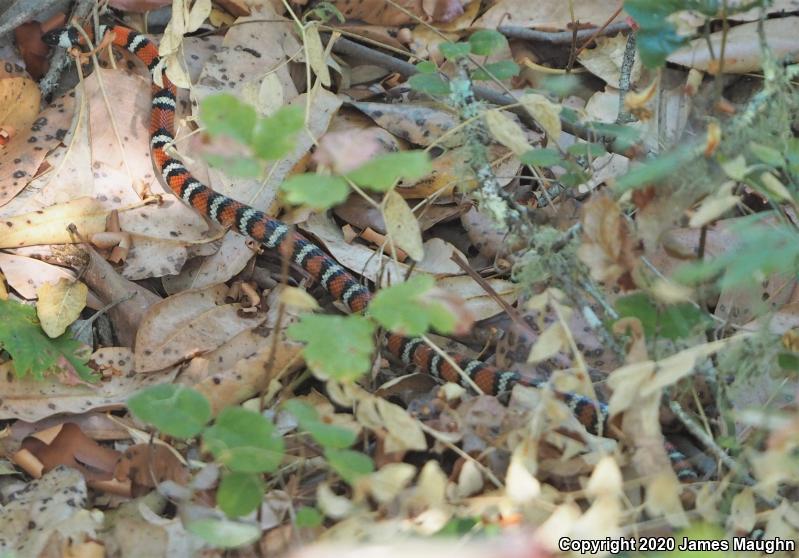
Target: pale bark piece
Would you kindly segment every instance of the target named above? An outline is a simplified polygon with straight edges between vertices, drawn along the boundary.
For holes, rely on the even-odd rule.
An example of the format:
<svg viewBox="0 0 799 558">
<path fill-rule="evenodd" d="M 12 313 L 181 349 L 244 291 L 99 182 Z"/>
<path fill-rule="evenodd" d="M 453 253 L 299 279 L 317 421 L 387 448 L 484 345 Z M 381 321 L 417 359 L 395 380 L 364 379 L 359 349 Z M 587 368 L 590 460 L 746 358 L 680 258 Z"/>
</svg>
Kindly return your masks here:
<svg viewBox="0 0 799 558">
<path fill-rule="evenodd" d="M 66 548 L 69 540 L 65 533 L 78 540 L 84 537 L 92 538 L 101 527 L 102 521 L 84 510 L 88 498 L 86 482 L 79 471 L 65 467 L 58 467 L 41 478 L 30 482 L 24 488 L 14 493 L 3 509 L 3 520 L 0 524 L 0 553 L 18 556 L 41 556 L 47 554 L 46 548 Z"/>
<path fill-rule="evenodd" d="M 172 296 L 150 307 L 141 323 L 136 339 L 134 366 L 138 374 L 160 370 L 192 357 L 215 349 L 241 332 L 258 326 L 267 318 L 265 313 L 240 315 L 241 305 L 224 303 L 228 287 L 219 285 L 204 289 L 189 291 Z"/>
<path fill-rule="evenodd" d="M 620 3 L 616 0 L 575 0 L 571 2 L 564 2 L 560 0 L 499 0 L 480 18 L 474 23 L 475 27 L 494 29 L 500 25 L 511 25 L 551 30 L 564 30 L 572 23 L 591 24 L 597 26 L 603 24 L 618 8 Z M 622 13 L 618 18 L 624 18 Z"/>
<path fill-rule="evenodd" d="M 237 233 L 230 231 L 224 237 L 221 245 L 215 254 L 206 258 L 197 258 L 190 261 L 178 275 L 163 277 L 162 282 L 167 293 L 171 294 L 190 289 L 197 289 L 225 282 L 240 272 L 252 258 L 255 253 L 253 242 Z"/>
<path fill-rule="evenodd" d="M 760 46 L 758 32 L 758 22 L 751 22 L 731 28 L 726 35 L 723 72 L 738 74 L 760 71 L 763 61 L 763 52 Z M 799 42 L 796 37 L 796 30 L 799 25 L 799 16 L 764 21 L 764 32 L 767 43 L 775 58 L 782 61 L 796 61 L 799 54 Z M 707 41 L 703 38 L 694 40 L 687 46 L 670 55 L 667 60 L 673 63 L 713 73 L 719 69 L 718 54 L 721 50 L 724 33 L 720 31 L 711 34 L 710 38 L 716 58 L 711 55 Z"/>
<path fill-rule="evenodd" d="M 79 385 L 69 386 L 49 377 L 42 381 L 30 379 L 19 379 L 13 371 L 10 363 L 0 364 L 0 389 L 3 396 L 0 406 L 0 420 L 18 419 L 33 422 L 61 413 L 81 414 L 89 411 L 119 409 L 123 408 L 126 400 L 139 390 L 157 384 L 171 382 L 177 374 L 177 367 L 156 374 L 120 375 L 103 380 L 97 385 Z"/>
</svg>

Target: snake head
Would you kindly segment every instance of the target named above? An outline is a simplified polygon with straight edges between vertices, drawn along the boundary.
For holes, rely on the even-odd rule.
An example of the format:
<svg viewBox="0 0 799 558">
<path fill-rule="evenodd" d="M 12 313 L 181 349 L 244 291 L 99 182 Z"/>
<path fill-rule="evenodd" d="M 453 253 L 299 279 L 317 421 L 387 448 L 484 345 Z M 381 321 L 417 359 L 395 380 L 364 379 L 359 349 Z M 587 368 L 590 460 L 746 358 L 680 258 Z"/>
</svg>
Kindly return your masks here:
<svg viewBox="0 0 799 558">
<path fill-rule="evenodd" d="M 60 28 L 48 32 L 42 35 L 42 42 L 51 46 L 59 46 L 65 48 L 69 48 L 77 44 L 80 36 L 76 28 Z"/>
</svg>

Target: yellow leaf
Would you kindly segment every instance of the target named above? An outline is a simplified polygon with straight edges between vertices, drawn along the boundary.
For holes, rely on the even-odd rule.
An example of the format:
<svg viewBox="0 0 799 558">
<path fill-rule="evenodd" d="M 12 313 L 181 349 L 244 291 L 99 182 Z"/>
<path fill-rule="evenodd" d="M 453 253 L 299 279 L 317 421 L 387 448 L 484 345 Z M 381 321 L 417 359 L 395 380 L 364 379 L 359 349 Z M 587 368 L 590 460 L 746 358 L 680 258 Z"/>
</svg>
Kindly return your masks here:
<svg viewBox="0 0 799 558">
<path fill-rule="evenodd" d="M 328 517 L 334 519 L 342 519 L 348 516 L 355 510 L 355 506 L 348 498 L 335 494 L 328 484 L 323 482 L 317 488 L 316 497 L 320 510 Z"/>
<path fill-rule="evenodd" d="M 792 201 L 792 197 L 790 193 L 780 180 L 771 173 L 769 172 L 763 172 L 760 177 L 763 184 L 767 191 L 780 201 Z"/>
<path fill-rule="evenodd" d="M 680 498 L 682 487 L 673 472 L 667 470 L 666 472 L 658 474 L 647 483 L 645 502 L 647 512 L 653 517 L 664 516 L 669 523 L 675 526 L 688 526 Z"/>
<path fill-rule="evenodd" d="M 562 326 L 558 321 L 543 331 L 531 349 L 527 361 L 529 363 L 534 363 L 541 362 L 550 358 L 556 354 L 563 348 L 567 346 L 568 341 Z"/>
<path fill-rule="evenodd" d="M 75 238 L 67 231 L 67 226 L 71 223 L 75 224 L 79 233 L 86 238 L 93 233 L 102 232 L 106 229 L 106 219 L 109 211 L 93 198 L 84 197 L 71 200 L 65 203 L 56 204 L 39 211 L 4 218 L 0 238 L 0 248 L 7 248 L 46 244 L 62 244 L 74 242 Z"/>
<path fill-rule="evenodd" d="M 443 472 L 437 461 L 430 460 L 426 462 L 422 468 L 417 482 L 415 498 L 428 507 L 438 507 L 444 505 L 446 496 L 447 477 Z"/>
<path fill-rule="evenodd" d="M 384 466 L 379 470 L 369 475 L 364 482 L 372 495 L 378 503 L 385 504 L 391 502 L 410 482 L 416 474 L 416 468 L 412 465 L 405 463 L 391 463 Z"/>
<path fill-rule="evenodd" d="M 515 121 L 501 111 L 496 110 L 486 111 L 484 117 L 488 128 L 492 135 L 498 142 L 512 150 L 517 155 L 522 155 L 531 149 L 525 134 Z"/>
<path fill-rule="evenodd" d="M 475 494 L 482 490 L 484 483 L 482 474 L 475 462 L 472 460 L 465 461 L 458 477 L 457 488 L 457 492 L 460 497 L 467 497 Z"/>
<path fill-rule="evenodd" d="M 586 489 L 588 495 L 596 497 L 603 496 L 610 496 L 617 497 L 622 495 L 622 477 L 621 472 L 614 458 L 610 456 L 603 456 L 594 469 Z"/>
<path fill-rule="evenodd" d="M 305 30 L 305 46 L 308 63 L 322 84 L 328 88 L 331 84 L 331 79 L 327 65 L 325 61 L 325 52 L 316 25 L 309 25 Z"/>
<path fill-rule="evenodd" d="M 544 95 L 530 93 L 522 96 L 520 100 L 523 106 L 527 111 L 545 131 L 549 137 L 551 142 L 555 142 L 559 139 L 561 132 L 560 114 L 561 106 L 551 102 Z"/>
<path fill-rule="evenodd" d="M 280 302 L 294 309 L 305 311 L 311 311 L 316 310 L 319 306 L 315 299 L 304 290 L 299 288 L 291 287 L 286 287 L 281 290 L 279 297 Z"/>
<path fill-rule="evenodd" d="M 754 495 L 751 487 L 745 487 L 732 499 L 731 512 L 728 521 L 728 526 L 733 532 L 744 533 L 750 532 L 754 529 L 756 521 L 756 512 Z"/>
<path fill-rule="evenodd" d="M 83 283 L 62 278 L 55 284 L 45 283 L 38 290 L 37 312 L 42 328 L 49 337 L 54 338 L 63 334 L 68 326 L 74 322 L 79 316 L 86 303 L 88 292 L 87 286 Z"/>
<path fill-rule="evenodd" d="M 389 452 L 408 450 L 422 451 L 427 449 L 427 442 L 424 434 L 417 420 L 410 416 L 406 410 L 399 406 L 377 397 L 376 406 L 384 426 L 390 435 L 385 438 L 385 452 Z"/>
<path fill-rule="evenodd" d="M 524 504 L 529 503 L 539 496 L 541 492 L 541 486 L 539 482 L 530 472 L 525 465 L 519 451 L 514 451 L 513 455 L 506 474 L 506 494 L 512 501 L 518 504 Z"/>
<path fill-rule="evenodd" d="M 387 234 L 397 247 L 405 252 L 416 261 L 421 261 L 424 256 L 424 252 L 421 231 L 418 221 L 408 205 L 396 191 L 392 190 L 386 193 L 383 213 Z"/>
</svg>

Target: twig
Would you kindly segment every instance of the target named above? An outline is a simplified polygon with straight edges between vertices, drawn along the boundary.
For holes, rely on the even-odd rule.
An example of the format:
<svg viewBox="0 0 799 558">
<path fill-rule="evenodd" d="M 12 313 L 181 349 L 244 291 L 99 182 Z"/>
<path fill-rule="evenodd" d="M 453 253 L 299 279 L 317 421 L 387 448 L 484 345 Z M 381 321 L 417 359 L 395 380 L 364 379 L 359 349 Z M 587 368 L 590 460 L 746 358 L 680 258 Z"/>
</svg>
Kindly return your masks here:
<svg viewBox="0 0 799 558">
<path fill-rule="evenodd" d="M 549 32 L 530 29 L 518 26 L 500 26 L 496 29 L 504 35 L 510 38 L 553 44 L 571 44 L 575 36 L 578 41 L 586 40 L 581 49 L 581 50 L 595 39 L 602 36 L 612 35 L 621 32 L 631 31 L 630 25 L 625 22 L 618 22 L 601 27 L 580 30 L 575 33 L 571 31 L 555 32 Z"/>
<path fill-rule="evenodd" d="M 619 106 L 616 124 L 624 124 L 634 120 L 633 116 L 625 108 L 625 97 L 630 90 L 631 86 L 631 77 L 636 55 L 636 38 L 635 34 L 629 34 L 627 41 L 620 71 L 619 86 Z"/>
<path fill-rule="evenodd" d="M 0 38 L 15 29 L 20 25 L 32 19 L 52 6 L 49 0 L 36 1 L 24 0 L 18 0 L 6 8 L 0 16 Z"/>
</svg>

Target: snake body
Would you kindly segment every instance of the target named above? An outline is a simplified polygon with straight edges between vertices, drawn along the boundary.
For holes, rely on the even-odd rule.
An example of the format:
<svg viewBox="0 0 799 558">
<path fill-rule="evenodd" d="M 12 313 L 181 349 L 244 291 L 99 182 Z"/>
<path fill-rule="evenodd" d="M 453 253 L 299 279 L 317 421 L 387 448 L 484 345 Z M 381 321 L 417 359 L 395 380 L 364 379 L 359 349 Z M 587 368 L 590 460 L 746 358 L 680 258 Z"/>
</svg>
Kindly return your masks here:
<svg viewBox="0 0 799 558">
<path fill-rule="evenodd" d="M 272 250 L 281 250 L 354 313 L 365 310 L 372 296 L 369 290 L 318 246 L 280 221 L 254 208 L 213 190 L 196 179 L 181 162 L 167 154 L 165 147 L 175 141 L 176 88 L 162 72 L 162 87 L 153 82 L 150 125 L 151 151 L 155 165 L 172 192 L 202 215 L 253 239 Z M 468 379 L 422 340 L 389 333 L 386 342 L 388 350 L 405 364 L 413 365 L 436 378 L 470 388 L 473 381 L 484 393 L 496 395 L 509 390 L 515 384 L 540 386 L 542 382 L 528 380 L 516 372 L 500 370 L 481 361 L 458 355 L 451 357 Z M 598 435 L 609 433 L 609 414 L 607 405 L 578 394 L 554 390 L 555 395 L 567 405 L 588 432 Z M 112 39 L 114 45 L 124 48 L 141 60 L 152 73 L 158 66 L 159 59 L 157 46 L 142 34 L 122 26 L 100 26 L 100 37 Z M 84 41 L 77 28 L 70 27 L 46 33 L 43 38 L 46 43 L 67 48 L 81 45 Z M 683 454 L 670 443 L 666 442 L 667 453 L 678 478 L 684 481 L 695 480 L 696 473 Z"/>
</svg>

